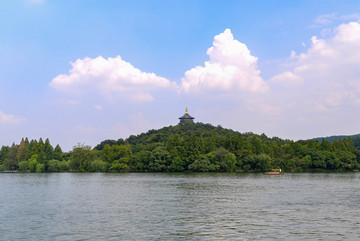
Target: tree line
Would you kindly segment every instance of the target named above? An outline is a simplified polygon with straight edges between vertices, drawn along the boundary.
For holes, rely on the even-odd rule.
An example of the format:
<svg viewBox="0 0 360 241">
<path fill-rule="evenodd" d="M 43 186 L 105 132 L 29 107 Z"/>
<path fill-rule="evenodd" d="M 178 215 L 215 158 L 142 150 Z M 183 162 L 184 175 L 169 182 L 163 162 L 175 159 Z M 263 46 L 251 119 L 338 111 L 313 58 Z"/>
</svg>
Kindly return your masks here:
<svg viewBox="0 0 360 241">
<path fill-rule="evenodd" d="M 297 141 L 285 140 L 276 137 L 270 138 L 264 134 L 258 135 L 251 133 L 241 133 L 219 126 L 215 127 L 209 124 L 197 123 L 181 123 L 181 124 L 148 131 L 137 136 L 133 135 L 124 140 L 105 140 L 93 148 L 83 144 L 77 144 L 70 152 L 63 152 L 59 145 L 53 147 L 48 138 L 44 142 L 41 138 L 37 140 L 22 139 L 19 144 L 13 144 L 9 146 L 2 146 L 0 150 L 0 171 L 41 172 L 264 172 L 274 168 L 280 168 L 287 172 L 303 172 L 322 171 L 341 172 L 358 170 L 360 162 L 360 151 L 355 148 L 354 141 L 350 138 L 338 139 L 331 142 L 325 139 L 321 140 L 301 140 Z"/>
</svg>

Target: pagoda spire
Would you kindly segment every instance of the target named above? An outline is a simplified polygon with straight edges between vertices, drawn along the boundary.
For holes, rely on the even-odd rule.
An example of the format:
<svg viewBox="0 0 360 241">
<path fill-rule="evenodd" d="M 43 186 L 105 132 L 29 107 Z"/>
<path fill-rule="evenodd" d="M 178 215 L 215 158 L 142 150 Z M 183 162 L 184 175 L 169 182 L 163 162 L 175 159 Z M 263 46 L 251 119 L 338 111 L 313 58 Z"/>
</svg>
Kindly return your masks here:
<svg viewBox="0 0 360 241">
<path fill-rule="evenodd" d="M 182 117 L 178 118 L 180 119 L 180 123 L 187 122 L 193 122 L 194 117 L 191 117 L 188 112 L 188 108 L 186 103 L 186 106 L 185 113 Z"/>
</svg>

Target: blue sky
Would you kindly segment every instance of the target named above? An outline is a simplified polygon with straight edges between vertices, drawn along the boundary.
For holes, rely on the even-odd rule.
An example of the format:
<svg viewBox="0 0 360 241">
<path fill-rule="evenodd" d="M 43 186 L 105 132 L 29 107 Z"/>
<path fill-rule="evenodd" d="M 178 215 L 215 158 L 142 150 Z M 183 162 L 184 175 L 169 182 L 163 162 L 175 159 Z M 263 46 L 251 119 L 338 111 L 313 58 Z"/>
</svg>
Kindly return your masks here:
<svg viewBox="0 0 360 241">
<path fill-rule="evenodd" d="M 338 134 L 360 134 L 357 109 L 360 105 L 360 78 L 358 67 L 360 63 L 360 3 L 353 1 L 163 1 L 28 0 L 0 1 L 0 145 L 10 145 L 24 137 L 35 138 L 49 138 L 52 144 L 60 144 L 66 151 L 79 142 L 94 146 L 102 140 L 123 138 L 149 130 L 177 124 L 187 104 L 196 121 L 217 125 L 243 132 L 249 131 L 296 140 Z"/>
</svg>

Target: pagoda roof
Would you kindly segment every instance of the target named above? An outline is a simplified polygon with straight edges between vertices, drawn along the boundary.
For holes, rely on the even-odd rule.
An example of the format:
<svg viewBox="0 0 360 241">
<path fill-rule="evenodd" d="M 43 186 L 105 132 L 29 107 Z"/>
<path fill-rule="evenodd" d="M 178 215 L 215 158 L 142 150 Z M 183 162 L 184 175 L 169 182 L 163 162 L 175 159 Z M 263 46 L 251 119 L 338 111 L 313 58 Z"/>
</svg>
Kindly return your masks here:
<svg viewBox="0 0 360 241">
<path fill-rule="evenodd" d="M 181 119 L 194 119 L 196 118 L 192 117 L 187 113 L 186 113 L 181 117 L 178 118 Z"/>
</svg>

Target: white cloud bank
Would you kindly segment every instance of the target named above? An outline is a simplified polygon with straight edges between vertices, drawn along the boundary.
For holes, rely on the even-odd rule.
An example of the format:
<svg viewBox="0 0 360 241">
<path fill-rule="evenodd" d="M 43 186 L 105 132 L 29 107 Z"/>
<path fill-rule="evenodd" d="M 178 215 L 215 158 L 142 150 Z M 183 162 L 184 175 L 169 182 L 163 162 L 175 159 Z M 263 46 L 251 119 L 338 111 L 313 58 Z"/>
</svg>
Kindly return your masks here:
<svg viewBox="0 0 360 241">
<path fill-rule="evenodd" d="M 104 58 L 100 56 L 96 58 L 89 58 L 79 59 L 72 63 L 71 62 L 72 68 L 68 74 L 62 74 L 57 76 L 51 81 L 50 86 L 58 90 L 66 92 L 79 93 L 87 91 L 99 92 L 107 98 L 124 98 L 135 101 L 152 101 L 153 97 L 150 92 L 156 90 L 166 88 L 170 88 L 174 85 L 168 80 L 153 73 L 146 73 L 135 67 L 118 56 L 114 58 Z"/>
<path fill-rule="evenodd" d="M 214 37 L 213 46 L 208 49 L 207 53 L 210 59 L 202 66 L 198 66 L 186 72 L 179 85 L 153 73 L 146 73 L 135 67 L 118 56 L 114 58 L 104 58 L 100 56 L 96 58 L 89 58 L 79 59 L 71 63 L 72 68 L 70 69 L 68 74 L 62 74 L 57 76 L 50 82 L 50 86 L 60 91 L 68 93 L 100 93 L 108 99 L 116 99 L 121 98 L 136 101 L 152 101 L 154 98 L 150 92 L 161 89 L 178 89 L 187 93 L 197 93 L 202 92 L 207 93 L 208 90 L 222 91 L 225 93 L 230 90 L 241 91 L 251 93 L 264 93 L 268 88 L 267 84 L 260 76 L 260 72 L 257 66 L 258 58 L 252 55 L 246 45 L 234 39 L 230 29 L 226 29 L 224 32 Z"/>
<path fill-rule="evenodd" d="M 21 117 L 10 114 L 7 114 L 2 111 L 0 111 L 0 123 L 5 124 L 20 124 L 25 121 L 26 121 L 26 119 L 25 117 Z"/>
<path fill-rule="evenodd" d="M 182 79 L 181 88 L 186 92 L 197 92 L 209 90 L 229 90 L 234 88 L 238 90 L 255 93 L 259 93 L 266 91 L 267 86 L 260 76 L 260 72 L 257 66 L 257 57 L 251 55 L 249 50 L 246 45 L 234 39 L 230 29 L 226 29 L 224 32 L 214 37 L 213 46 L 208 49 L 207 53 L 211 59 L 205 62 L 203 66 L 197 66 L 187 71 Z"/>
<path fill-rule="evenodd" d="M 312 37 L 312 45 L 306 52 L 295 57 L 293 68 L 271 78 L 271 87 L 274 89 L 278 86 L 296 87 L 296 91 L 292 90 L 294 93 L 294 97 L 299 93 L 302 98 L 296 101 L 308 100 L 308 102 L 317 103 L 323 111 L 328 108 L 335 107 L 345 104 L 360 104 L 360 24 L 357 22 L 351 22 L 346 24 L 342 24 L 336 28 L 332 37 L 328 39 L 318 39 L 316 36 Z"/>
</svg>

